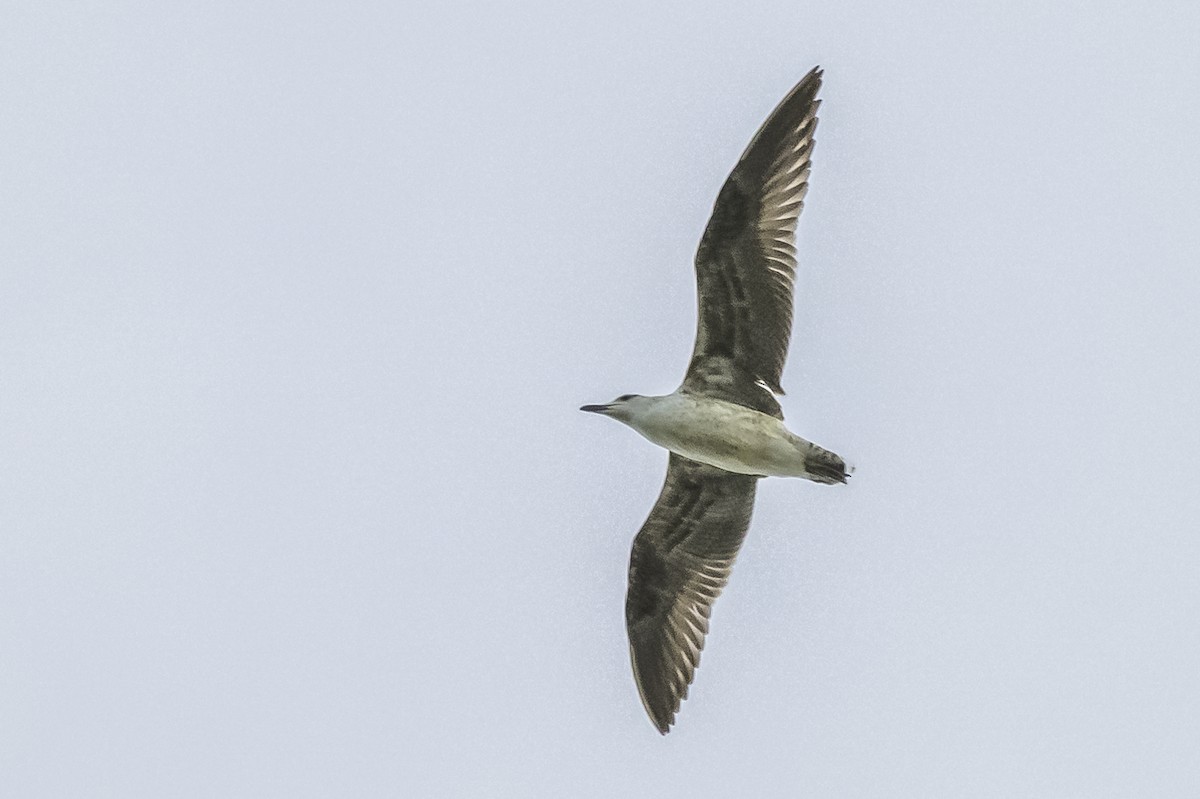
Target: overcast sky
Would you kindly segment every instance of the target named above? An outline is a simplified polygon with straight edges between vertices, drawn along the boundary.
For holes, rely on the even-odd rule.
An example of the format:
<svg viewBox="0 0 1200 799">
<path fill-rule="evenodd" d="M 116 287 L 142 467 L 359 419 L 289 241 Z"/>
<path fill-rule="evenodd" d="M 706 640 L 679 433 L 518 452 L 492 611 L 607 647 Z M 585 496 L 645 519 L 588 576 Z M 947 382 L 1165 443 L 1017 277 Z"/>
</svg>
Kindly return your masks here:
<svg viewBox="0 0 1200 799">
<path fill-rule="evenodd" d="M 601 3 L 587 4 L 7 3 L 0 26 L 0 795 L 16 797 L 592 797 L 637 796 L 1071 797 L 1200 796 L 1200 147 L 1200 14 L 1194 3 Z M 622 611 L 629 544 L 660 490 L 667 455 L 625 428 L 576 409 L 624 393 L 670 393 L 681 379 L 694 334 L 693 253 L 717 190 L 754 131 L 793 84 L 817 63 L 826 70 L 811 188 L 800 224 L 796 327 L 782 403 L 791 428 L 858 467 L 848 487 L 764 480 L 748 540 L 715 614 L 702 665 L 672 734 L 660 738 L 644 714 L 630 672 Z"/>
</svg>

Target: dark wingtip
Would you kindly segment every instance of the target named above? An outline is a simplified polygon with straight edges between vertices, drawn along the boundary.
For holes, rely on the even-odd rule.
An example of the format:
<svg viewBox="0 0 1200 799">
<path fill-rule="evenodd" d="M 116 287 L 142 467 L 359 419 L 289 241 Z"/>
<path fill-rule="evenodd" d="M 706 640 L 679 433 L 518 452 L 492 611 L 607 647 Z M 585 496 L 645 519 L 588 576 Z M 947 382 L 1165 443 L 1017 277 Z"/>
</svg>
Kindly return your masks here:
<svg viewBox="0 0 1200 799">
<path fill-rule="evenodd" d="M 669 733 L 674 722 L 676 713 L 667 706 L 663 706 L 649 713 L 651 722 L 660 734 L 665 736 Z M 678 705 L 676 705 L 676 710 L 678 709 Z"/>
<path fill-rule="evenodd" d="M 657 703 L 659 707 L 651 707 L 651 702 L 643 695 L 643 704 L 650 722 L 661 735 L 667 735 L 675 721 L 675 717 L 679 703 L 675 702 L 675 708 L 671 709 L 670 704 Z"/>
</svg>

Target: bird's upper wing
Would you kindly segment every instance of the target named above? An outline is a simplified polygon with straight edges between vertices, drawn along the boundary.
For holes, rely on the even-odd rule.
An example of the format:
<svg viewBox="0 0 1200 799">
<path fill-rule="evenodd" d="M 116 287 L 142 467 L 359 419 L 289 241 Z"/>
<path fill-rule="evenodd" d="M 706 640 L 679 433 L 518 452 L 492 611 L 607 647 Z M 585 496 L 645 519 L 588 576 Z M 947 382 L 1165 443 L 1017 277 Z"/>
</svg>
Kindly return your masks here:
<svg viewBox="0 0 1200 799">
<path fill-rule="evenodd" d="M 626 618 L 634 677 L 646 710 L 660 733 L 667 733 L 692 680 L 708 628 L 711 607 L 725 585 L 749 525 L 753 507 L 757 478 L 724 471 L 672 453 L 664 487 L 649 517 L 634 540 L 629 569 Z"/>
<path fill-rule="evenodd" d="M 696 256 L 699 310 L 695 350 L 682 388 L 728 400 L 783 418 L 774 394 L 783 394 L 780 382 L 790 340 L 796 263 L 794 240 L 796 224 L 807 191 L 822 71 L 816 67 L 791 90 L 758 131 L 721 189 Z"/>
</svg>

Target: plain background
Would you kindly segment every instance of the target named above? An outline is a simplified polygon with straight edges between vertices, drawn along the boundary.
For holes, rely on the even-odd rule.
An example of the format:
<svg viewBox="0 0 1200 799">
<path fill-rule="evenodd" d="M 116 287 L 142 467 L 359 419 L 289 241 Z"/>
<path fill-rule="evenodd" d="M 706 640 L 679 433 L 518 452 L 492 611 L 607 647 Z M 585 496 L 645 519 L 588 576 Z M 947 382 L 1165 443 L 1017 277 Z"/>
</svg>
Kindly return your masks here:
<svg viewBox="0 0 1200 799">
<path fill-rule="evenodd" d="M 16 797 L 634 796 L 1191 797 L 1200 795 L 1200 377 L 1200 46 L 1195 3 L 199 3 L 6 3 L 0 33 L 0 795 Z M 646 720 L 630 676 L 622 614 L 628 546 L 659 491 L 667 456 L 626 429 L 576 410 L 626 392 L 669 393 L 681 378 L 695 329 L 691 257 L 718 188 L 757 126 L 794 83 L 816 63 L 827 69 L 812 185 L 800 227 L 796 327 L 783 404 L 791 427 L 858 466 L 846 488 L 775 479 L 762 483 L 755 519 L 676 730 L 662 739 Z"/>
</svg>

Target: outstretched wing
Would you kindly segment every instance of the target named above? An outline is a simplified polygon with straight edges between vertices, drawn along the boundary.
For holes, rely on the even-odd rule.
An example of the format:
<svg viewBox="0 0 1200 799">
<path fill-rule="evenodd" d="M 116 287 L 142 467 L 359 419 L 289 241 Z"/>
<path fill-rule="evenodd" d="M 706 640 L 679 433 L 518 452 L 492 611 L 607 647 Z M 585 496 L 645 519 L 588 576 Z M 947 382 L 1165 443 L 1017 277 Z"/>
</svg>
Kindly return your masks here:
<svg viewBox="0 0 1200 799">
<path fill-rule="evenodd" d="M 672 453 L 664 487 L 648 518 L 633 542 L 626 602 L 626 618 L 634 676 L 642 700 L 651 719 L 661 733 L 667 733 L 692 680 L 708 628 L 711 607 L 725 585 L 751 519 L 757 478 L 724 471 Z"/>
<path fill-rule="evenodd" d="M 774 394 L 783 394 L 780 382 L 791 335 L 796 263 L 794 242 L 796 223 L 807 191 L 822 71 L 815 67 L 780 103 L 754 137 L 721 190 L 696 255 L 699 309 L 697 337 L 683 389 L 729 400 L 783 418 Z"/>
</svg>

